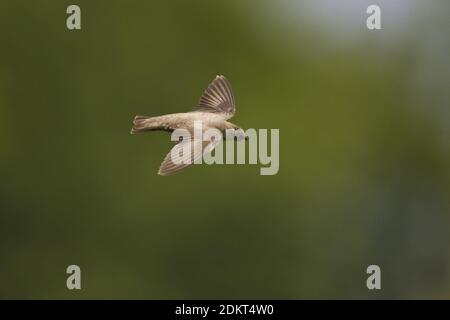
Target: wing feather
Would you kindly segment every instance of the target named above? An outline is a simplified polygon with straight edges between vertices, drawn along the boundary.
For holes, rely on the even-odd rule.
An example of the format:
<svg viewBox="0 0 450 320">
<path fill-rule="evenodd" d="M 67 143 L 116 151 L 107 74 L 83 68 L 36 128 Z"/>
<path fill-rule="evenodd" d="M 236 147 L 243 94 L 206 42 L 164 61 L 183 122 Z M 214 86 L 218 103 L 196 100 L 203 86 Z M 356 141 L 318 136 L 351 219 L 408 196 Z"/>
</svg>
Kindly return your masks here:
<svg viewBox="0 0 450 320">
<path fill-rule="evenodd" d="M 220 141 L 208 141 L 196 140 L 192 139 L 190 140 L 182 141 L 176 144 L 170 151 L 166 156 L 161 165 L 158 173 L 163 176 L 170 175 L 190 166 L 195 163 L 206 153 L 211 152 L 214 148 Z M 172 152 L 178 152 L 179 158 L 174 160 L 172 157 Z M 183 151 L 185 148 L 191 151 L 184 153 Z M 201 152 L 197 152 L 201 146 Z"/>
<path fill-rule="evenodd" d="M 226 114 L 229 118 L 233 116 L 235 112 L 235 107 L 234 96 L 232 91 L 231 86 L 226 78 L 222 75 L 218 75 L 209 85 L 201 97 L 197 106 L 193 111 L 199 111 L 215 113 L 222 113 Z"/>
</svg>

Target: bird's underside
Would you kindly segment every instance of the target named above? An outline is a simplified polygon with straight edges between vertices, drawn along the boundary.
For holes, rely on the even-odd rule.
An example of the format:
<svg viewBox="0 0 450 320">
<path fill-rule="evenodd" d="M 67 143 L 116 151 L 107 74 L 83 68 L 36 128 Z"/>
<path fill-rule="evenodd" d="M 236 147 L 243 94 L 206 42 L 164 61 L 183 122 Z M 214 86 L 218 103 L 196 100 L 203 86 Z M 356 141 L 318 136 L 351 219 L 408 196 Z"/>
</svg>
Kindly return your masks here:
<svg viewBox="0 0 450 320">
<path fill-rule="evenodd" d="M 165 158 L 161 165 L 158 173 L 161 175 L 169 175 L 177 172 L 197 162 L 198 158 L 203 156 L 206 153 L 211 152 L 218 143 L 217 141 L 203 141 L 194 138 L 194 122 L 201 122 L 203 130 L 214 128 L 223 132 L 227 129 L 240 129 L 237 126 L 227 121 L 235 114 L 235 104 L 231 86 L 224 76 L 217 76 L 209 85 L 202 95 L 196 108 L 191 112 L 171 114 L 153 117 L 141 116 L 136 116 L 133 123 L 132 134 L 140 133 L 150 131 L 165 131 L 172 132 L 177 129 L 187 129 L 191 134 L 191 139 L 187 141 L 181 141 L 175 145 Z M 181 153 L 183 158 L 181 162 L 172 160 L 172 153 L 183 149 L 192 151 L 185 154 Z M 193 152 L 201 147 L 202 152 Z"/>
</svg>

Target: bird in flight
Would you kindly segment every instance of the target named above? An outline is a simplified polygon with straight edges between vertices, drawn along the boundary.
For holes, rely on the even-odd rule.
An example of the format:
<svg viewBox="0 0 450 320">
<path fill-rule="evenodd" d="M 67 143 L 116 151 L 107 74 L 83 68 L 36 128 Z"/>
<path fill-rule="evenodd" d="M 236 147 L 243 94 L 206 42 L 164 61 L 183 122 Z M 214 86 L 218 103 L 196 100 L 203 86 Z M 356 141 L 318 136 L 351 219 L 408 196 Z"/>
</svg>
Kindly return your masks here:
<svg viewBox="0 0 450 320">
<path fill-rule="evenodd" d="M 197 159 L 207 152 L 211 152 L 218 143 L 218 141 L 210 140 L 206 141 L 194 137 L 194 122 L 201 121 L 203 132 L 212 128 L 217 129 L 222 133 L 229 129 L 243 131 L 240 127 L 228 121 L 235 113 L 235 102 L 233 93 L 230 85 L 227 79 L 223 75 L 218 75 L 209 85 L 204 92 L 195 108 L 191 112 L 169 114 L 155 117 L 139 116 L 135 116 L 131 134 L 135 134 L 150 131 L 165 131 L 172 132 L 178 129 L 185 129 L 190 133 L 191 139 L 179 141 L 166 156 L 161 165 L 158 173 L 163 176 L 175 173 L 195 163 Z M 183 161 L 173 161 L 171 154 L 173 149 L 182 147 L 193 151 L 183 156 L 191 158 Z M 192 152 L 201 146 L 202 152 Z"/>
</svg>

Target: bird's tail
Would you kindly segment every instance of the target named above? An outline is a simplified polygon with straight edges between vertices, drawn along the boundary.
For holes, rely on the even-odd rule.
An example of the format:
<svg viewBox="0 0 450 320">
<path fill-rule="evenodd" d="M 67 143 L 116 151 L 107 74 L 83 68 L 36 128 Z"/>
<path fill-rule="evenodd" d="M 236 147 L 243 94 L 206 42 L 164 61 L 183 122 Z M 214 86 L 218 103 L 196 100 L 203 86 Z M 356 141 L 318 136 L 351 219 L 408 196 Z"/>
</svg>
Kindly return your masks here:
<svg viewBox="0 0 450 320">
<path fill-rule="evenodd" d="M 136 116 L 134 119 L 133 124 L 134 126 L 132 127 L 131 134 L 134 134 L 157 129 L 157 125 L 153 120 L 151 117 L 143 116 Z"/>
</svg>

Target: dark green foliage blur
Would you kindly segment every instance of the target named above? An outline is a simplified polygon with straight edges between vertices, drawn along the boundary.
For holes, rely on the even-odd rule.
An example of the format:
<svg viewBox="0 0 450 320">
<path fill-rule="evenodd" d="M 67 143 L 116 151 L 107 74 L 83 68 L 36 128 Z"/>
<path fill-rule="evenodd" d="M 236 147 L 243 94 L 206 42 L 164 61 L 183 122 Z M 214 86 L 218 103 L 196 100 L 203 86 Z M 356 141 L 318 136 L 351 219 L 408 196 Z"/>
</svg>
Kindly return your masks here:
<svg viewBox="0 0 450 320">
<path fill-rule="evenodd" d="M 264 298 L 450 298 L 450 149 L 449 100 L 449 20 L 406 9 L 407 18 L 419 17 L 401 37 L 388 34 L 398 26 L 385 24 L 380 32 L 365 30 L 365 9 L 362 5 L 358 36 L 327 33 L 332 24 L 321 26 L 286 14 L 302 7 L 281 10 L 276 1 L 21 1 L 3 0 L 0 9 L 0 298 L 76 299 L 113 298 L 135 299 Z M 275 176 L 260 176 L 259 165 L 196 166 L 171 177 L 157 176 L 158 167 L 172 144 L 168 133 L 129 134 L 134 116 L 188 111 L 194 107 L 206 85 L 218 74 L 227 76 L 235 92 L 237 109 L 233 122 L 245 128 L 280 128 L 280 171 Z M 374 292 L 366 289 L 366 268 L 375 263 L 382 269 L 382 290 Z M 82 269 L 82 291 L 69 291 L 66 287 L 66 268 L 75 263 Z M 82 30 L 70 32 L 66 27 L 67 5 L 78 4 L 82 12 Z M 439 2 L 445 13 L 450 12 L 448 3 Z M 289 0 L 281 6 L 294 5 Z"/>
</svg>

